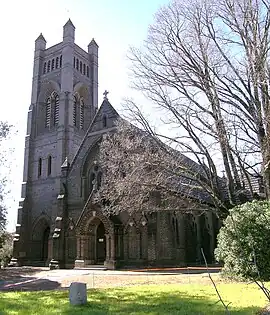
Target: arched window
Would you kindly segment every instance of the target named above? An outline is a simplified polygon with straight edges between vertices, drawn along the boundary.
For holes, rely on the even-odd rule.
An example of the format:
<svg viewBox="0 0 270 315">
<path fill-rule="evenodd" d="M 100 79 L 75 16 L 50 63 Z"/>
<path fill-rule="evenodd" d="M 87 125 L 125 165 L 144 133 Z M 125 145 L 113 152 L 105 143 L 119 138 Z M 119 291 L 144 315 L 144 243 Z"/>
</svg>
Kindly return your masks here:
<svg viewBox="0 0 270 315">
<path fill-rule="evenodd" d="M 83 129 L 84 127 L 84 102 L 82 98 L 80 100 L 80 129 Z"/>
<path fill-rule="evenodd" d="M 82 74 L 82 62 L 80 60 L 80 71 Z"/>
<path fill-rule="evenodd" d="M 62 54 L 60 57 L 60 69 L 62 66 Z"/>
<path fill-rule="evenodd" d="M 79 61 L 80 60 L 76 59 L 76 69 L 79 70 Z"/>
<path fill-rule="evenodd" d="M 86 73 L 86 66 L 87 65 L 83 64 L 83 75 L 87 74 Z"/>
<path fill-rule="evenodd" d="M 89 67 L 87 65 L 87 76 L 89 79 Z"/>
<path fill-rule="evenodd" d="M 49 60 L 47 64 L 47 72 L 50 72 L 51 61 Z"/>
<path fill-rule="evenodd" d="M 107 126 L 107 116 L 105 115 L 104 114 L 102 119 L 103 127 L 104 128 L 108 127 Z"/>
<path fill-rule="evenodd" d="M 47 73 L 46 72 L 47 63 L 45 61 L 44 63 L 43 70 L 43 74 Z"/>
<path fill-rule="evenodd" d="M 47 100 L 46 105 L 46 110 L 45 125 L 46 128 L 50 128 L 51 111 L 51 99 L 50 96 Z"/>
<path fill-rule="evenodd" d="M 52 70 L 54 70 L 55 64 L 55 59 L 52 59 L 51 71 Z"/>
<path fill-rule="evenodd" d="M 56 70 L 59 66 L 59 57 L 56 57 Z"/>
<path fill-rule="evenodd" d="M 52 158 L 50 155 L 48 158 L 47 173 L 48 176 L 51 175 L 52 165 Z"/>
<path fill-rule="evenodd" d="M 76 63 L 76 58 L 74 56 L 73 61 L 73 66 L 75 69 Z"/>
<path fill-rule="evenodd" d="M 57 126 L 59 122 L 59 97 L 57 93 L 55 91 L 52 96 L 53 100 L 54 110 L 54 125 Z"/>
<path fill-rule="evenodd" d="M 43 159 L 39 158 L 38 163 L 38 177 L 40 177 L 42 173 L 42 160 Z"/>
</svg>

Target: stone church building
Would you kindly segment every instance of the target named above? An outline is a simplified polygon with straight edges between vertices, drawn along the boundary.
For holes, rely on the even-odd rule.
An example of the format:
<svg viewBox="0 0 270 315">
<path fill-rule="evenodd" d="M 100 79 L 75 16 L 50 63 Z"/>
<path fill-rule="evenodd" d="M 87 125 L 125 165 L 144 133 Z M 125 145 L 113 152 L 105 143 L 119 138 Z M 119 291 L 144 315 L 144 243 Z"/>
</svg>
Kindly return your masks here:
<svg viewBox="0 0 270 315">
<path fill-rule="evenodd" d="M 98 107 L 98 46 L 94 39 L 89 43 L 87 51 L 75 44 L 75 27 L 69 19 L 63 28 L 63 41 L 51 47 L 46 47 L 46 41 L 42 34 L 36 39 L 35 46 L 31 103 L 29 107 L 25 143 L 23 180 L 22 187 L 22 198 L 19 204 L 13 256 L 11 263 L 15 265 L 48 265 L 52 268 L 66 268 L 87 267 L 91 265 L 102 264 L 111 269 L 119 267 L 156 265 L 161 266 L 195 264 L 203 263 L 199 249 L 203 247 L 209 262 L 213 262 L 217 225 L 217 221 L 212 212 L 202 213 L 199 209 L 188 214 L 179 211 L 154 213 L 147 215 L 138 214 L 131 218 L 126 212 L 114 217 L 103 216 L 102 207 L 92 202 L 93 183 L 102 176 L 97 160 L 99 145 L 103 134 L 114 130 L 114 122 L 119 116 L 109 101 L 105 91 L 103 103 Z"/>
</svg>

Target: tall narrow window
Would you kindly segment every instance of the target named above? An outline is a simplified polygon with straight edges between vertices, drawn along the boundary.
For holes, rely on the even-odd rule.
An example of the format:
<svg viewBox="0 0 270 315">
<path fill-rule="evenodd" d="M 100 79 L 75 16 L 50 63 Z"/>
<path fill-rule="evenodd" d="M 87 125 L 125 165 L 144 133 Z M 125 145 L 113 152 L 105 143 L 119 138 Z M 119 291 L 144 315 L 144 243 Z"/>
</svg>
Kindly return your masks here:
<svg viewBox="0 0 270 315">
<path fill-rule="evenodd" d="M 73 66 L 75 69 L 76 63 L 76 58 L 74 56 L 73 61 Z"/>
<path fill-rule="evenodd" d="M 80 104 L 80 129 L 83 129 L 84 127 L 84 103 L 82 98 L 81 97 Z"/>
<path fill-rule="evenodd" d="M 86 66 L 87 65 L 83 64 L 83 75 L 87 74 L 86 73 Z"/>
<path fill-rule="evenodd" d="M 45 121 L 45 125 L 48 129 L 50 126 L 51 110 L 51 100 L 50 96 L 47 100 L 46 105 L 46 114 Z"/>
<path fill-rule="evenodd" d="M 52 70 L 54 70 L 55 66 L 55 59 L 52 59 L 51 71 Z"/>
<path fill-rule="evenodd" d="M 82 62 L 80 60 L 80 71 L 82 74 Z"/>
<path fill-rule="evenodd" d="M 62 66 L 62 54 L 60 57 L 60 69 Z"/>
<path fill-rule="evenodd" d="M 38 177 L 40 177 L 42 173 L 42 160 L 43 159 L 39 158 L 38 163 Z"/>
<path fill-rule="evenodd" d="M 59 66 L 59 57 L 56 57 L 56 66 L 55 64 L 56 68 L 56 70 Z"/>
<path fill-rule="evenodd" d="M 47 63 L 45 61 L 44 63 L 43 70 L 43 74 L 47 73 L 46 72 Z"/>
<path fill-rule="evenodd" d="M 76 59 L 76 69 L 79 70 L 79 61 L 80 60 Z"/>
<path fill-rule="evenodd" d="M 87 65 L 87 76 L 89 79 L 89 67 Z"/>
<path fill-rule="evenodd" d="M 59 98 L 58 94 L 54 93 L 54 125 L 57 126 L 59 122 Z"/>
<path fill-rule="evenodd" d="M 106 128 L 107 126 L 107 116 L 105 115 L 104 114 L 102 119 L 103 123 L 103 127 Z"/>
<path fill-rule="evenodd" d="M 73 125 L 76 126 L 77 126 L 77 98 L 78 97 L 74 96 L 73 105 Z"/>
<path fill-rule="evenodd" d="M 47 174 L 48 176 L 51 175 L 52 162 L 52 158 L 50 155 L 48 158 Z"/>
<path fill-rule="evenodd" d="M 47 64 L 47 72 L 50 72 L 51 61 L 49 60 Z"/>
</svg>

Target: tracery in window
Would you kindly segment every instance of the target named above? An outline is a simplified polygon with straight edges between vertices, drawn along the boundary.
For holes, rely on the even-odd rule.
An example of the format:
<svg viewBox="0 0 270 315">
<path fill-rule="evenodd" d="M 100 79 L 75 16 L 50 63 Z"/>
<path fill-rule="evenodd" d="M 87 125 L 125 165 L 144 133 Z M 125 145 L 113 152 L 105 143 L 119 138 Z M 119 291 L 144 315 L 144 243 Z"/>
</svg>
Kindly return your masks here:
<svg viewBox="0 0 270 315">
<path fill-rule="evenodd" d="M 55 65 L 55 59 L 52 59 L 51 71 L 52 70 L 53 72 Z"/>
<path fill-rule="evenodd" d="M 44 63 L 43 70 L 43 74 L 47 73 L 46 72 L 47 67 L 47 63 L 45 61 Z"/>
<path fill-rule="evenodd" d="M 56 57 L 56 70 L 59 66 L 59 57 Z"/>
</svg>

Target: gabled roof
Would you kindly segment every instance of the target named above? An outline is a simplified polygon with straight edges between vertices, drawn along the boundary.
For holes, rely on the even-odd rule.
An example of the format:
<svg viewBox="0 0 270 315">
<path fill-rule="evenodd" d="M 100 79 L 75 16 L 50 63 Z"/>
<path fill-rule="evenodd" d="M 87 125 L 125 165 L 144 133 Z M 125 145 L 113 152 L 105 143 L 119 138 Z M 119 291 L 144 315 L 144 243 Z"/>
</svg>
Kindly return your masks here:
<svg viewBox="0 0 270 315">
<path fill-rule="evenodd" d="M 92 132 L 100 130 L 104 130 L 105 133 L 107 128 L 98 128 L 99 123 L 103 118 L 105 114 L 108 118 L 112 118 L 116 119 L 120 117 L 116 110 L 114 108 L 110 103 L 107 98 L 105 98 L 102 103 L 100 107 L 94 117 L 86 132 L 84 137 L 72 161 L 70 164 L 70 169 L 71 169 L 75 162 L 82 148 L 85 144 L 87 139 Z"/>
</svg>

